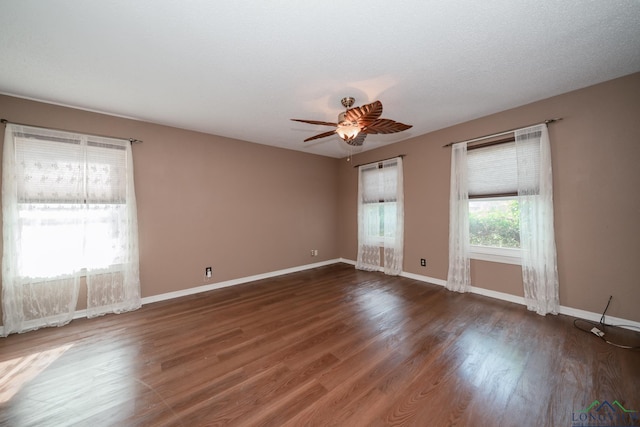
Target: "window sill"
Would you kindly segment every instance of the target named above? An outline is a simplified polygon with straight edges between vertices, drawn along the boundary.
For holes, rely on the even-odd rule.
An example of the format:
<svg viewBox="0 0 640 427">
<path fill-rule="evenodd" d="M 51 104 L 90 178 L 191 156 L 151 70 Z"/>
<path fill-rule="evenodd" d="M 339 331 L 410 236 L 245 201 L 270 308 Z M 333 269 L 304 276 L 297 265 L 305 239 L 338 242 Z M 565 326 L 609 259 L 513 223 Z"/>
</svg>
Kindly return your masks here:
<svg viewBox="0 0 640 427">
<path fill-rule="evenodd" d="M 472 259 L 508 264 L 521 265 L 521 253 L 520 249 L 504 248 L 493 247 L 477 246 L 470 246 L 469 258 Z"/>
</svg>

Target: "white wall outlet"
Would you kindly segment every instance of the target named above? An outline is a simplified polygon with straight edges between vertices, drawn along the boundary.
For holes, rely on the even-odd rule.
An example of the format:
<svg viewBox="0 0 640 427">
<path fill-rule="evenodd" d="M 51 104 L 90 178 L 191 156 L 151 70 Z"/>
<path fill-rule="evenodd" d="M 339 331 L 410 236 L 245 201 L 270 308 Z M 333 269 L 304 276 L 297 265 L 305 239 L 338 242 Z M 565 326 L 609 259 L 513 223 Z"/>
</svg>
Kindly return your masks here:
<svg viewBox="0 0 640 427">
<path fill-rule="evenodd" d="M 316 249 L 312 249 L 311 252 L 311 256 L 313 257 L 318 256 L 318 250 Z"/>
<path fill-rule="evenodd" d="M 206 267 L 205 272 L 205 277 L 207 278 L 211 278 L 212 276 L 212 267 Z"/>
</svg>

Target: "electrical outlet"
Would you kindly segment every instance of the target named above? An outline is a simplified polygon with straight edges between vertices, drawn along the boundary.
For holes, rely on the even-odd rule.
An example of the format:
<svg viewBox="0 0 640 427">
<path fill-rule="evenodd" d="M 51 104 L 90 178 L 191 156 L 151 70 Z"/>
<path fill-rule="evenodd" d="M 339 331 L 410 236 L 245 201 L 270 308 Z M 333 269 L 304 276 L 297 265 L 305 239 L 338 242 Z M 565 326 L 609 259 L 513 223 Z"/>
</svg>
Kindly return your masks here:
<svg viewBox="0 0 640 427">
<path fill-rule="evenodd" d="M 310 251 L 310 255 L 313 257 L 318 256 L 318 250 L 314 249 L 313 249 Z"/>
<path fill-rule="evenodd" d="M 426 259 L 422 258 L 420 260 L 420 264 L 422 267 L 426 267 Z"/>
<path fill-rule="evenodd" d="M 205 272 L 205 277 L 207 278 L 211 278 L 212 276 L 212 267 L 206 267 Z"/>
</svg>

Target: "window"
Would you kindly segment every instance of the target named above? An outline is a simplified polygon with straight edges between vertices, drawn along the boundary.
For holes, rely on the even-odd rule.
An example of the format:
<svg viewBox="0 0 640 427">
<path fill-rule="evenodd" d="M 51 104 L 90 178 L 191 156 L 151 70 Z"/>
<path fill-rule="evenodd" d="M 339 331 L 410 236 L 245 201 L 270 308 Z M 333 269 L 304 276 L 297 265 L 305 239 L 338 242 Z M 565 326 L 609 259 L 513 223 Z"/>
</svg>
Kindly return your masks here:
<svg viewBox="0 0 640 427">
<path fill-rule="evenodd" d="M 469 224 L 470 258 L 507 263 L 519 264 L 520 255 L 519 208 L 517 197 L 498 197 L 489 199 L 469 199 Z"/>
<path fill-rule="evenodd" d="M 503 142 L 491 144 L 468 148 L 467 160 L 469 193 L 469 237 L 471 258 L 516 264 L 520 264 L 520 217 L 518 199 L 518 164 L 515 141 Z M 536 153 L 537 146 L 533 144 L 523 144 L 520 163 L 525 162 L 536 172 L 527 176 L 529 183 L 525 182 L 523 186 L 535 193 L 539 175 L 539 159 Z"/>
<path fill-rule="evenodd" d="M 15 136 L 16 175 L 17 181 L 17 212 L 19 228 L 18 252 L 21 256 L 17 274 L 22 277 L 39 278 L 61 277 L 83 269 L 98 270 L 122 263 L 126 248 L 122 239 L 127 233 L 122 233 L 122 224 L 126 225 L 127 212 L 126 197 L 126 149 L 121 145 L 116 145 L 85 138 L 65 138 L 22 133 Z"/>
<path fill-rule="evenodd" d="M 3 230 L 3 294 L 2 305 L 5 335 L 50 326 L 61 326 L 73 320 L 81 287 L 86 288 L 86 316 L 91 317 L 134 310 L 141 307 L 136 205 L 133 178 L 133 164 L 131 144 L 128 140 L 87 135 L 16 124 L 6 124 L 3 151 L 2 208 Z"/>
<path fill-rule="evenodd" d="M 358 196 L 358 257 L 355 268 L 366 270 L 378 270 L 382 268 L 386 274 L 398 275 L 402 272 L 403 252 L 404 215 L 403 204 L 403 177 L 402 158 L 395 158 L 359 167 Z"/>
<path fill-rule="evenodd" d="M 362 200 L 365 237 L 368 242 L 382 246 L 384 245 L 385 240 L 392 240 L 396 237 L 397 219 L 397 185 L 396 178 L 397 172 L 394 166 L 383 168 L 381 164 L 376 164 L 371 167 L 364 168 L 362 172 L 362 181 L 363 185 Z"/>
<path fill-rule="evenodd" d="M 559 308 L 557 264 L 554 231 L 553 190 L 550 142 L 546 123 L 514 130 L 514 140 L 493 141 L 470 147 L 468 141 L 453 144 L 451 162 L 449 240 L 449 265 L 446 288 L 453 291 L 466 292 L 471 289 L 470 266 L 469 258 L 521 264 L 525 301 L 528 309 L 543 315 L 547 313 L 557 313 Z M 494 233 L 487 232 L 479 241 L 492 246 L 471 245 L 471 240 L 478 238 L 479 230 L 492 222 L 491 216 L 499 217 L 502 222 L 508 223 L 508 227 L 497 227 L 498 231 Z M 519 218 L 518 236 L 506 230 L 515 230 L 515 217 Z M 470 227 L 470 210 L 475 217 L 474 224 Z M 488 204 L 477 204 L 483 197 Z M 470 237 L 470 228 L 474 228 L 474 238 Z M 519 249 L 503 246 L 514 246 L 518 240 Z M 512 202 L 517 194 L 517 206 Z"/>
<path fill-rule="evenodd" d="M 520 248 L 519 219 L 519 207 L 517 198 L 505 197 L 485 199 L 471 199 L 469 202 L 469 218 L 470 244 L 478 246 L 506 248 Z"/>
</svg>

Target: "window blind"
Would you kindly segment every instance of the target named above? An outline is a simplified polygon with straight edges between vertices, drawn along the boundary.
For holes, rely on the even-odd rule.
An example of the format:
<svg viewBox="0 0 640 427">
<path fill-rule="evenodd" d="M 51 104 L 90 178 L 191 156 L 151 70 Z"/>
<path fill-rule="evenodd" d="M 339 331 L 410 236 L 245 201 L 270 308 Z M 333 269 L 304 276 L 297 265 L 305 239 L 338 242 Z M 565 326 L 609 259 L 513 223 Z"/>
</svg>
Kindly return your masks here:
<svg viewBox="0 0 640 427">
<path fill-rule="evenodd" d="M 87 137 L 78 135 L 66 134 L 55 135 L 50 131 L 51 135 L 32 135 L 24 133 L 15 135 L 15 147 L 18 201 L 25 203 L 125 203 L 127 190 L 127 154 L 125 145 L 129 141 L 97 137 Z"/>
<path fill-rule="evenodd" d="M 384 162 L 381 169 L 378 163 L 362 167 L 362 197 L 364 203 L 377 203 L 385 201 L 395 201 L 397 196 L 397 161 Z"/>
<path fill-rule="evenodd" d="M 507 143 L 469 150 L 467 154 L 468 181 L 469 185 L 468 192 L 470 198 L 495 197 L 517 195 L 518 191 L 518 156 L 521 163 L 531 167 L 532 173 L 520 178 L 520 188 L 537 194 L 538 189 L 540 162 L 538 138 L 519 143 L 517 149 L 515 142 Z M 520 150 L 517 157 L 515 150 Z"/>
</svg>

